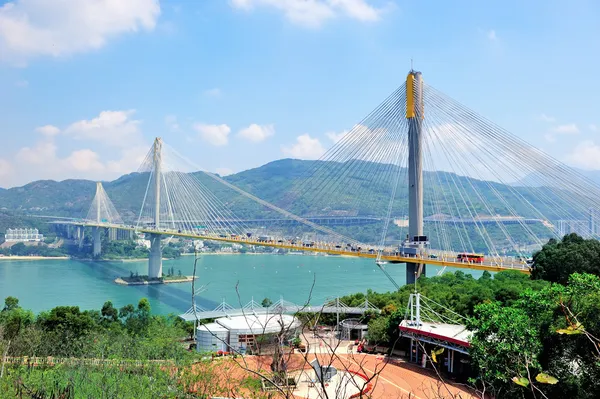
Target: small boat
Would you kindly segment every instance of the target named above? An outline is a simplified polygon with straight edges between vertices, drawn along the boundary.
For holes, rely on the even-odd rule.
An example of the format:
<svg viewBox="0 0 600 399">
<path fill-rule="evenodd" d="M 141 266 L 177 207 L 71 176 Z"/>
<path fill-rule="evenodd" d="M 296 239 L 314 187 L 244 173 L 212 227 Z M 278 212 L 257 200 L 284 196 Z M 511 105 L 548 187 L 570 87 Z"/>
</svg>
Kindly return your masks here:
<svg viewBox="0 0 600 399">
<path fill-rule="evenodd" d="M 375 264 L 376 263 L 379 266 L 386 265 L 387 263 L 386 261 L 376 260 Z"/>
</svg>

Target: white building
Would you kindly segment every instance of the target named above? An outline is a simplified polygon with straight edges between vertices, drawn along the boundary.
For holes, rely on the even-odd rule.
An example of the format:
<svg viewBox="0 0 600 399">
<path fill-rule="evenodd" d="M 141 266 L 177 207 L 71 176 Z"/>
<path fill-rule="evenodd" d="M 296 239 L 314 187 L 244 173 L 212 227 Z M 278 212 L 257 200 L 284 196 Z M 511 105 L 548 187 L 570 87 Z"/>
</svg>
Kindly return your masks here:
<svg viewBox="0 0 600 399">
<path fill-rule="evenodd" d="M 250 315 L 243 316 L 224 317 L 217 319 L 214 323 L 198 326 L 196 333 L 197 351 L 201 352 L 228 351 L 238 351 L 245 353 L 248 347 L 253 347 L 258 337 L 271 334 L 277 334 L 284 330 L 290 336 L 296 336 L 301 326 L 301 322 L 292 315 L 270 314 Z"/>
<path fill-rule="evenodd" d="M 43 235 L 38 233 L 38 229 L 16 228 L 18 229 L 7 229 L 5 235 L 5 242 L 36 242 L 43 241 Z"/>
</svg>

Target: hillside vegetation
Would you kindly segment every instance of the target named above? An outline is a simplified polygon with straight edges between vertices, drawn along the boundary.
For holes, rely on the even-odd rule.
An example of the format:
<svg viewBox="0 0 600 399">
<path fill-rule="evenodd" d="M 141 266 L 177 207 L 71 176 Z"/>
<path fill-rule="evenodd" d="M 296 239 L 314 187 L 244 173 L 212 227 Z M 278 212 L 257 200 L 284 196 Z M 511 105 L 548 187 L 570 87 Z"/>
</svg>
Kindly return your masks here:
<svg viewBox="0 0 600 399">
<path fill-rule="evenodd" d="M 264 200 L 300 216 L 363 216 L 383 218 L 387 213 L 394 178 L 400 175 L 399 187 L 392 209 L 392 218 L 405 218 L 408 210 L 406 170 L 394 166 L 363 161 L 360 168 L 353 167 L 351 172 L 340 177 L 338 172 L 345 167 L 341 164 L 327 164 L 322 161 L 307 161 L 284 159 L 225 177 L 226 181 Z M 515 187 L 493 182 L 478 180 L 446 172 L 434 172 L 424 171 L 424 216 L 442 213 L 462 216 L 495 214 L 509 216 L 515 213 L 523 217 L 539 219 L 542 215 L 551 220 L 560 219 L 557 210 L 570 207 L 559 199 L 551 189 L 543 188 Z M 95 192 L 95 183 L 87 180 L 67 180 L 59 182 L 44 180 L 30 183 L 24 186 L 0 191 L 0 207 L 14 215 L 48 215 L 80 218 L 86 216 Z M 147 187 L 148 173 L 132 173 L 102 184 L 125 222 L 135 222 Z M 239 219 L 279 219 L 282 215 L 265 207 L 229 188 L 202 172 L 195 172 L 195 176 Z M 383 224 L 379 223 L 360 227 L 336 227 L 336 231 L 365 242 L 371 242 L 381 234 Z M 548 230 L 540 224 L 533 227 L 535 234 L 544 239 L 551 237 Z M 518 244 L 529 245 L 527 233 L 515 231 L 514 239 Z M 392 225 L 388 239 L 402 239 L 404 233 Z M 500 228 L 491 225 L 488 233 L 506 242 Z M 469 198 L 468 208 L 464 201 L 449 201 L 448 197 L 461 198 Z M 485 243 L 474 238 L 474 247 L 484 249 Z M 0 233 L 10 223 L 0 221 Z M 506 199 L 510 200 L 512 209 L 508 209 L 505 203 Z M 452 241 L 459 242 L 458 237 L 451 237 Z M 298 230 L 287 234 L 301 234 Z M 430 236 L 437 234 L 430 229 Z"/>
</svg>

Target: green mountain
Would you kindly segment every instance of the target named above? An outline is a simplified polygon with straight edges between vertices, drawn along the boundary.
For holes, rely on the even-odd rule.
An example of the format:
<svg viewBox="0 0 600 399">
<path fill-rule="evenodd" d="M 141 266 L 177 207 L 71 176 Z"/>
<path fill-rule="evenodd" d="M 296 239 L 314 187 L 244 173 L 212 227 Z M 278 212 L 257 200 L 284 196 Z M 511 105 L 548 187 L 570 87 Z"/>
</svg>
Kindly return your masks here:
<svg viewBox="0 0 600 399">
<path fill-rule="evenodd" d="M 320 161 L 305 161 L 290 159 L 282 159 L 262 166 L 225 177 L 226 181 L 266 201 L 302 217 L 331 216 L 349 216 L 383 218 L 387 215 L 392 187 L 397 180 L 397 191 L 390 215 L 397 219 L 404 219 L 408 209 L 407 193 L 408 181 L 406 169 L 390 165 L 355 160 L 345 164 Z M 577 214 L 577 206 L 554 190 L 542 187 L 519 187 L 475 179 L 446 172 L 432 172 L 424 171 L 424 216 L 441 215 L 460 215 L 464 218 L 494 215 L 510 216 L 516 214 L 527 218 L 555 220 L 564 218 L 564 210 L 569 208 L 571 217 L 585 218 L 584 210 Z M 45 180 L 30 183 L 24 186 L 0 191 L 0 210 L 6 215 L 48 215 L 80 218 L 85 217 L 95 192 L 95 182 L 84 180 L 67 180 L 59 182 Z M 133 223 L 139 213 L 148 183 L 148 173 L 132 173 L 102 184 L 124 221 Z M 240 194 L 201 172 L 195 172 L 195 176 L 237 217 L 243 219 L 265 219 L 282 218 L 280 214 Z M 483 235 L 474 224 L 460 230 L 454 225 L 429 222 L 428 234 L 442 240 L 444 235 L 452 242 L 467 242 Z M 375 242 L 381 234 L 383 221 L 357 227 L 335 226 L 336 231 L 365 242 Z M 520 226 L 512 225 L 505 228 L 518 243 L 529 246 L 532 233 L 547 239 L 549 230 L 539 223 L 532 225 L 530 231 L 518 231 Z M 496 226 L 487 226 L 489 239 L 503 241 L 503 246 L 507 245 L 504 232 Z M 387 239 L 399 240 L 406 235 L 405 229 L 391 225 Z M 286 230 L 286 234 L 302 234 L 297 226 L 296 231 Z M 488 245 L 479 239 L 476 248 L 483 248 Z M 0 229 L 8 225 L 0 220 Z"/>
<path fill-rule="evenodd" d="M 364 162 L 359 167 L 355 165 L 341 178 L 335 169 L 343 170 L 344 166 L 340 164 L 326 164 L 322 161 L 305 161 L 290 159 L 282 159 L 262 166 L 225 177 L 226 181 L 264 200 L 301 216 L 328 216 L 341 215 L 383 217 L 387 212 L 391 188 L 395 179 L 399 179 L 396 197 L 391 215 L 399 218 L 407 214 L 407 171 L 390 165 Z M 560 216 L 549 203 L 558 203 L 562 201 L 553 190 L 542 188 L 516 187 L 493 182 L 478 180 L 446 172 L 430 172 L 424 171 L 425 216 L 442 213 L 468 215 L 467 206 L 473 215 L 490 214 L 511 215 L 507 202 L 520 217 L 539 218 L 543 215 L 552 220 Z M 47 180 L 33 182 L 21 187 L 0 190 L 0 209 L 7 211 L 17 211 L 24 214 L 76 217 L 85 217 L 95 192 L 95 182 L 86 180 L 66 180 L 59 182 Z M 110 182 L 102 182 L 106 191 L 124 220 L 133 220 L 139 212 L 148 181 L 148 174 L 132 173 Z M 207 187 L 240 218 L 275 217 L 274 213 L 235 192 L 203 173 L 197 172 L 196 177 Z"/>
</svg>

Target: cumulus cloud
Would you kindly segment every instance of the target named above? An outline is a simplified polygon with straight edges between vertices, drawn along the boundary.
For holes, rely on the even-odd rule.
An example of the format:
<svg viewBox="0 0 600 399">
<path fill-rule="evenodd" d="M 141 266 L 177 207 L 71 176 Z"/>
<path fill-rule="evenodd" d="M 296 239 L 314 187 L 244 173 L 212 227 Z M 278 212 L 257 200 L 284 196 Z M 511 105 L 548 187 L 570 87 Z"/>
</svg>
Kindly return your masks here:
<svg viewBox="0 0 600 399">
<path fill-rule="evenodd" d="M 125 1 L 103 0 L 12 0 L 0 6 L 0 61 L 22 64 L 33 58 L 40 56 L 58 57 L 101 48 L 111 39 L 122 34 L 154 29 L 160 13 L 159 0 L 129 0 Z"/>
<path fill-rule="evenodd" d="M 260 142 L 265 140 L 269 137 L 275 135 L 275 130 L 273 125 L 262 125 L 252 124 L 246 128 L 239 130 L 238 136 L 244 139 L 254 142 Z"/>
<path fill-rule="evenodd" d="M 339 133 L 333 132 L 328 132 L 324 134 L 334 143 L 337 143 L 349 132 L 346 130 Z"/>
<path fill-rule="evenodd" d="M 131 119 L 135 111 L 133 110 L 125 111 L 103 111 L 95 118 L 88 120 L 81 120 L 73 123 L 65 129 L 65 133 L 79 140 L 87 140 L 100 141 L 106 145 L 116 147 L 128 147 L 138 142 L 141 138 L 141 133 L 139 127 L 140 121 Z"/>
<path fill-rule="evenodd" d="M 324 154 L 325 150 L 318 138 L 313 138 L 308 134 L 304 134 L 296 138 L 296 142 L 291 146 L 287 147 L 285 146 L 281 147 L 283 154 L 299 159 L 317 159 Z"/>
<path fill-rule="evenodd" d="M 579 133 L 579 129 L 577 125 L 575 123 L 571 123 L 569 124 L 565 124 L 557 126 L 552 129 L 553 132 L 561 134 L 575 134 Z"/>
<path fill-rule="evenodd" d="M 0 159 L 0 179 L 2 179 L 6 178 L 11 175 L 12 175 L 13 171 L 13 169 L 12 164 L 8 161 L 4 159 Z"/>
<path fill-rule="evenodd" d="M 8 187 L 27 183 L 33 180 L 44 179 L 62 180 L 69 178 L 102 179 L 111 179 L 136 170 L 146 156 L 148 149 L 137 127 L 137 121 L 132 121 L 129 117 L 128 111 L 104 111 L 97 118 L 75 122 L 62 130 L 53 125 L 45 125 L 35 129 L 40 135 L 37 141 L 18 150 L 12 159 L 0 160 L 0 186 Z M 73 137 L 82 143 L 83 147 L 64 153 L 62 143 L 69 141 L 73 144 Z M 110 152 L 103 155 L 93 150 L 100 141 L 108 143 L 112 147 Z M 116 144 L 109 141 L 120 138 Z M 11 173 L 17 169 L 20 173 Z M 130 128 L 132 123 L 135 129 Z"/>
<path fill-rule="evenodd" d="M 45 136 L 54 136 L 60 133 L 60 129 L 55 126 L 51 125 L 46 125 L 36 128 L 35 130 L 39 133 Z"/>
<path fill-rule="evenodd" d="M 193 129 L 197 131 L 201 139 L 215 146 L 223 146 L 228 144 L 228 137 L 231 131 L 231 129 L 228 125 L 224 124 L 218 125 L 212 125 L 200 123 L 193 124 Z"/>
<path fill-rule="evenodd" d="M 566 156 L 566 161 L 574 166 L 592 170 L 600 170 L 600 145 L 591 140 L 585 140 L 576 145 L 574 149 Z"/>
<path fill-rule="evenodd" d="M 235 8 L 246 10 L 251 10 L 259 7 L 272 8 L 282 12 L 287 19 L 294 23 L 309 27 L 318 27 L 328 20 L 343 15 L 349 18 L 363 22 L 372 22 L 380 19 L 383 9 L 377 8 L 370 4 L 370 0 L 231 0 L 231 5 Z"/>
</svg>

